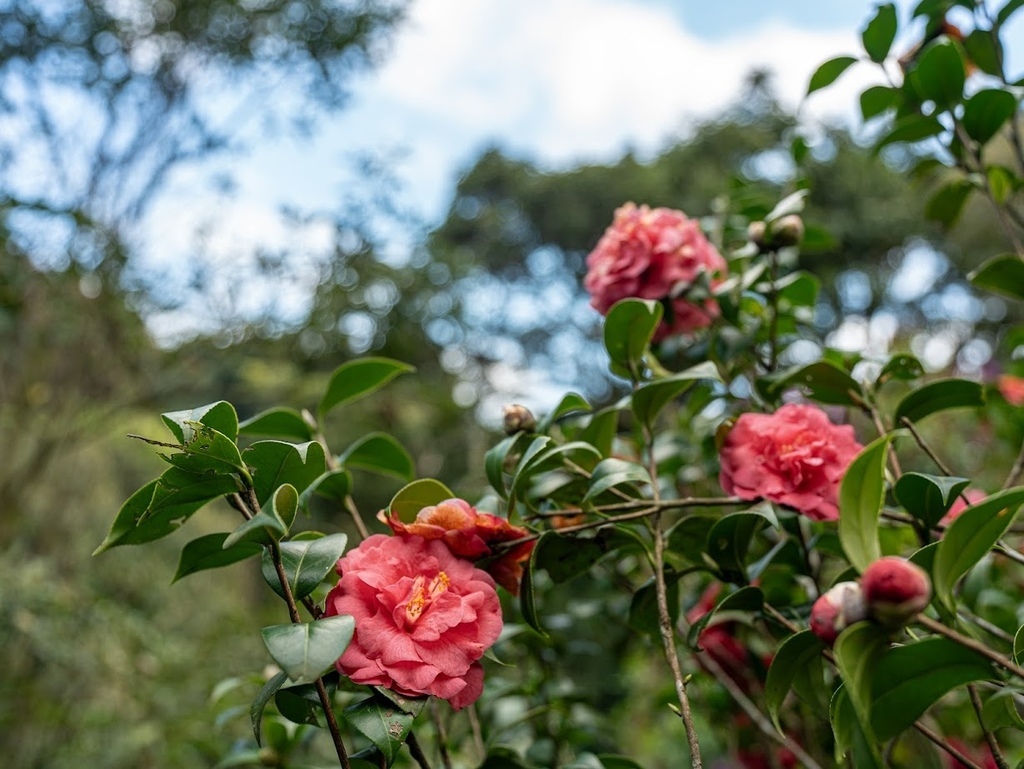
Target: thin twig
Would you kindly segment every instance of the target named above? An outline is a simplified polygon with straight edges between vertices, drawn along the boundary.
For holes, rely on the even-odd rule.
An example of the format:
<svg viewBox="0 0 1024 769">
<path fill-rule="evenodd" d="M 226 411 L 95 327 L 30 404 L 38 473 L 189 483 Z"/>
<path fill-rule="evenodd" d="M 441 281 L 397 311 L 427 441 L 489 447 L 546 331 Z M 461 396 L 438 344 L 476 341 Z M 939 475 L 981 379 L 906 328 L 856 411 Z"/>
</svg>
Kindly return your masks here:
<svg viewBox="0 0 1024 769">
<path fill-rule="evenodd" d="M 430 705 L 431 715 L 437 735 L 439 752 L 444 769 L 452 769 L 452 765 L 447 746 L 447 732 L 441 716 L 439 705 L 436 698 L 430 698 Z"/>
<path fill-rule="evenodd" d="M 1013 487 L 1018 483 L 1024 471 L 1024 445 L 1023 443 L 1021 449 L 1002 487 L 1003 490 Z"/>
<path fill-rule="evenodd" d="M 431 769 L 429 761 L 423 751 L 414 733 L 410 731 L 406 739 L 406 743 L 409 748 L 410 753 L 422 769 Z"/>
<path fill-rule="evenodd" d="M 482 734 L 482 729 L 475 702 L 468 706 L 467 710 L 474 746 L 481 761 L 486 757 L 486 749 Z"/>
<path fill-rule="evenodd" d="M 1010 769 L 1008 764 L 1000 749 L 995 737 L 991 730 L 987 728 L 982 717 L 982 705 L 980 697 L 974 684 L 968 684 L 967 687 L 972 705 L 975 711 L 978 722 L 991 753 L 999 769 Z"/>
<path fill-rule="evenodd" d="M 942 474 L 947 477 L 953 477 L 953 473 L 930 447 L 918 431 L 912 421 L 907 417 L 903 417 L 901 422 L 911 433 L 918 445 L 939 469 Z M 969 507 L 972 503 L 964 491 L 960 492 L 959 496 Z"/>
<path fill-rule="evenodd" d="M 914 728 L 939 748 L 947 753 L 958 761 L 968 769 L 985 769 L 951 745 L 940 735 L 936 733 L 919 721 L 914 723 Z"/>
<path fill-rule="evenodd" d="M 986 645 L 964 635 L 923 614 L 918 614 L 914 621 L 918 624 L 935 633 L 943 636 L 966 648 L 976 652 L 1011 673 L 1024 680 L 1024 670 L 1013 662 L 988 648 Z"/>
<path fill-rule="evenodd" d="M 1014 638 L 1008 633 L 996 625 L 982 618 L 963 608 L 959 608 L 957 613 L 960 618 L 976 625 L 981 629 L 998 638 L 1003 641 L 1012 645 Z"/>
</svg>

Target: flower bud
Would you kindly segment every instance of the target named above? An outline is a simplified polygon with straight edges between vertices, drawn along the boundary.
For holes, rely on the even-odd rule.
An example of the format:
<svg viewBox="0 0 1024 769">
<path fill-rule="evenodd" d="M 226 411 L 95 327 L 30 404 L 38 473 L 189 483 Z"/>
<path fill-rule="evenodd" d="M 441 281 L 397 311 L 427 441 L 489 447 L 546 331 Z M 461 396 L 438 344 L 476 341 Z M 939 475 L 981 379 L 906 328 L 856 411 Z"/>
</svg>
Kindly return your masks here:
<svg viewBox="0 0 1024 769">
<path fill-rule="evenodd" d="M 770 232 L 770 239 L 772 246 L 777 247 L 798 246 L 803 239 L 805 230 L 802 218 L 795 214 L 789 214 L 773 222 Z"/>
<path fill-rule="evenodd" d="M 511 404 L 505 406 L 503 410 L 503 428 L 505 433 L 510 436 L 520 432 L 531 432 L 536 428 L 537 424 L 535 417 L 526 407 L 518 404 Z"/>
<path fill-rule="evenodd" d="M 884 626 L 891 628 L 901 627 L 927 606 L 931 597 L 930 579 L 925 571 L 911 562 L 899 557 L 889 556 L 878 559 L 864 570 L 861 580 L 864 599 L 871 617 Z"/>
<path fill-rule="evenodd" d="M 748 224 L 747 233 L 748 238 L 751 242 L 760 247 L 765 244 L 765 238 L 767 229 L 765 221 L 753 221 Z"/>
<path fill-rule="evenodd" d="M 861 587 L 857 582 L 839 582 L 817 599 L 812 607 L 810 617 L 810 628 L 824 643 L 831 646 L 842 631 L 854 623 L 867 619 L 868 613 Z"/>
</svg>

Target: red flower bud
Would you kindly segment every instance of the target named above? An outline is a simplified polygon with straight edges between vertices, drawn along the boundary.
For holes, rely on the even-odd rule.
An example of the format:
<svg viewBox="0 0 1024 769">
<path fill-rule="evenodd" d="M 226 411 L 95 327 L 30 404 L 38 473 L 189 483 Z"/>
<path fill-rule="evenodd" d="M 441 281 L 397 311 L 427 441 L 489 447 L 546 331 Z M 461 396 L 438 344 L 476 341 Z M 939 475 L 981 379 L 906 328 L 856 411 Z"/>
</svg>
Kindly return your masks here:
<svg viewBox="0 0 1024 769">
<path fill-rule="evenodd" d="M 902 626 L 928 605 L 931 597 L 931 584 L 927 573 L 916 565 L 900 557 L 886 556 L 872 563 L 863 573 L 861 580 L 864 599 L 871 617 L 884 626 L 894 628 Z"/>
<path fill-rule="evenodd" d="M 868 614 L 861 587 L 855 582 L 840 582 L 819 597 L 812 607 L 810 618 L 810 628 L 824 643 L 831 646 L 842 631 L 854 623 L 867 619 Z"/>
</svg>

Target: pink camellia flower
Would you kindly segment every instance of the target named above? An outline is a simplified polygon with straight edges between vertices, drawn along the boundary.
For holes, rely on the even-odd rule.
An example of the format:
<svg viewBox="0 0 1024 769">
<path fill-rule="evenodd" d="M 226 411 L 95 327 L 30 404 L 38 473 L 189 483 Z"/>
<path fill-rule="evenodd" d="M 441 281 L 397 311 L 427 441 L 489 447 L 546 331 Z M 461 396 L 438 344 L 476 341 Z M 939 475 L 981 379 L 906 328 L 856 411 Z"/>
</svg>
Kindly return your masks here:
<svg viewBox="0 0 1024 769">
<path fill-rule="evenodd" d="M 491 558 L 493 545 L 520 539 L 529 535 L 529 530 L 511 525 L 506 519 L 487 513 L 480 513 L 467 502 L 460 499 L 450 499 L 420 510 L 414 522 L 407 524 L 381 510 L 378 518 L 400 536 L 419 536 L 429 540 L 442 540 L 456 556 L 474 561 L 486 559 L 481 565 L 503 587 L 514 595 L 518 595 L 524 562 L 529 558 L 535 543 L 531 541 L 520 543 Z"/>
<path fill-rule="evenodd" d="M 698 305 L 679 295 L 703 270 L 711 275 L 711 285 L 719 284 L 727 269 L 725 260 L 703 234 L 698 223 L 677 210 L 636 205 L 630 202 L 617 209 L 613 221 L 587 259 L 588 271 L 583 282 L 591 297 L 591 305 L 605 315 L 617 301 L 628 298 L 671 300 L 666 315 L 654 338 L 659 340 L 673 334 L 686 333 L 708 326 L 719 313 L 718 303 L 709 297 Z"/>
<path fill-rule="evenodd" d="M 419 536 L 399 537 L 373 535 L 338 560 L 339 583 L 327 595 L 325 616 L 350 615 L 355 619 L 355 631 L 349 646 L 336 663 L 337 670 L 357 684 L 384 686 L 406 696 L 435 695 L 459 710 L 477 700 L 483 688 L 483 670 L 479 660 L 498 637 L 502 628 L 501 606 L 491 577 L 468 561 L 458 558 L 440 541 L 428 541 Z"/>
<path fill-rule="evenodd" d="M 869 618 L 861 587 L 856 581 L 839 582 L 818 598 L 812 606 L 809 621 L 811 631 L 828 646 L 832 646 L 839 634 L 852 624 Z"/>
<path fill-rule="evenodd" d="M 1010 405 L 1018 407 L 1024 405 L 1024 377 L 1020 377 L 1008 374 L 1005 374 L 998 377 L 997 382 L 997 388 L 1001 395 Z"/>
<path fill-rule="evenodd" d="M 926 607 L 931 600 L 931 583 L 928 574 L 921 568 L 908 560 L 894 556 L 885 556 L 875 561 L 864 570 L 861 579 L 863 595 L 870 616 L 882 625 L 893 628 L 902 626 Z"/>
<path fill-rule="evenodd" d="M 773 414 L 744 413 L 740 416 L 728 434 L 720 451 L 720 483 L 725 492 L 745 500 L 766 499 L 792 508 L 814 520 L 838 520 L 838 492 L 841 479 L 852 460 L 863 447 L 856 440 L 853 427 L 833 425 L 822 410 L 812 405 L 786 404 Z"/>
</svg>

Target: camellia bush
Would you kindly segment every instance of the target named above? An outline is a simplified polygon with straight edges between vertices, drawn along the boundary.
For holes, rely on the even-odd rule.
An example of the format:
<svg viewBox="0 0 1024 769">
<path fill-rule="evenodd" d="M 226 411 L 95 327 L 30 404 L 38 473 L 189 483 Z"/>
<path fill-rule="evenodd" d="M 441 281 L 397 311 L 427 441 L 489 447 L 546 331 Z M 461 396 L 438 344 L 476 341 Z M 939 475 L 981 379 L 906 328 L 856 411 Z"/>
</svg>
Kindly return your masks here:
<svg viewBox="0 0 1024 769">
<path fill-rule="evenodd" d="M 338 367 L 315 409 L 273 408 L 240 421 L 233 405 L 223 401 L 162 416 L 168 434 L 143 439 L 160 449 L 168 467 L 125 502 L 98 551 L 150 542 L 174 532 L 210 503 L 224 499 L 238 514 L 238 526 L 185 544 L 176 578 L 257 558 L 266 584 L 282 600 L 281 623 L 260 629 L 269 658 L 247 705 L 253 739 L 230 748 L 220 766 L 432 767 L 622 769 L 641 767 L 1009 767 L 1024 756 L 1019 700 L 1024 692 L 1024 530 L 1015 520 L 1024 503 L 1024 451 L 1013 461 L 1024 434 L 1019 328 L 999 330 L 1004 375 L 995 382 L 931 374 L 906 350 L 876 360 L 827 348 L 813 324 L 819 281 L 794 265 L 806 230 L 801 214 L 807 194 L 796 177 L 793 193 L 772 207 L 747 201 L 701 221 L 669 208 L 624 203 L 588 258 L 584 284 L 603 320 L 610 370 L 629 386 L 621 400 L 598 408 L 572 392 L 540 419 L 519 405 L 505 410 L 506 437 L 479 458 L 490 488 L 453 490 L 430 478 L 414 478 L 414 461 L 393 435 L 327 436 L 324 420 L 413 370 L 399 361 L 365 357 Z M 887 81 L 860 96 L 864 119 L 877 126 L 877 148 L 902 145 L 906 164 L 927 177 L 932 217 L 951 223 L 971 196 L 990 202 L 1016 251 L 980 260 L 970 279 L 977 290 L 1024 301 L 1021 87 L 1005 73 L 1001 29 L 1022 5 L 923 0 L 912 15 L 922 42 L 896 59 L 897 11 L 880 5 L 862 32 L 863 52 L 827 61 L 812 77 L 810 93 L 828 86 L 852 66 L 879 66 Z M 383 511 L 359 511 L 352 494 L 354 468 L 407 480 Z M 308 530 L 306 513 L 325 506 L 342 514 L 352 535 Z M 793 344 L 817 343 L 819 358 L 802 362 Z M 796 165 L 808 147 L 794 140 Z"/>
</svg>

